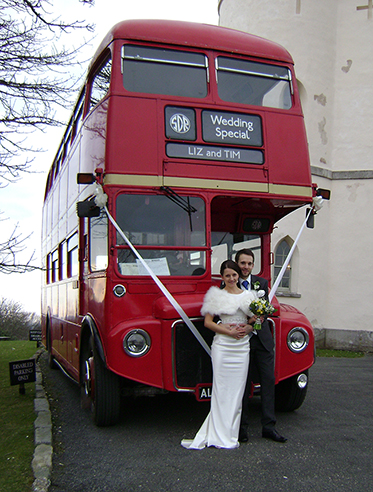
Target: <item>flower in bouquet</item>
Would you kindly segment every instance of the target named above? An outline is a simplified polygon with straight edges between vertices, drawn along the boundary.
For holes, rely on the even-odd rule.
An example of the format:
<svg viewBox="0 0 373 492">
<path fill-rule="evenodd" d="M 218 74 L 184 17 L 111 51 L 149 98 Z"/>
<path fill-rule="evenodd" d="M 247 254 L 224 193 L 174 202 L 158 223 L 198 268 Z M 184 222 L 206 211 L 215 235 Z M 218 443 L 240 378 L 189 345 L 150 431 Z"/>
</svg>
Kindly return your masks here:
<svg viewBox="0 0 373 492">
<path fill-rule="evenodd" d="M 250 304 L 250 309 L 253 314 L 259 317 L 256 320 L 253 328 L 256 330 L 260 330 L 261 328 L 261 322 L 260 317 L 271 315 L 275 310 L 275 309 L 270 302 L 263 297 L 253 300 Z"/>
</svg>

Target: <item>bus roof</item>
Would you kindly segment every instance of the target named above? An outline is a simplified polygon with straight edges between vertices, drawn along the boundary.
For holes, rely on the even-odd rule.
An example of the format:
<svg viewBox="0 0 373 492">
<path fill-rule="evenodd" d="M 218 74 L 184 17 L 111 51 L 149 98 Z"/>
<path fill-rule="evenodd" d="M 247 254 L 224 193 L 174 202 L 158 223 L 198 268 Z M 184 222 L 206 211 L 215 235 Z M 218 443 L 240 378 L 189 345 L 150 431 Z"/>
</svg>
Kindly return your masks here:
<svg viewBox="0 0 373 492">
<path fill-rule="evenodd" d="M 233 53 L 248 55 L 261 58 L 280 61 L 293 64 L 293 60 L 289 52 L 282 46 L 272 41 L 240 31 L 212 25 L 179 21 L 161 20 L 126 20 L 115 25 L 106 35 L 99 48 L 94 59 L 115 39 L 125 39 L 137 41 L 145 41 L 216 50 Z"/>
</svg>

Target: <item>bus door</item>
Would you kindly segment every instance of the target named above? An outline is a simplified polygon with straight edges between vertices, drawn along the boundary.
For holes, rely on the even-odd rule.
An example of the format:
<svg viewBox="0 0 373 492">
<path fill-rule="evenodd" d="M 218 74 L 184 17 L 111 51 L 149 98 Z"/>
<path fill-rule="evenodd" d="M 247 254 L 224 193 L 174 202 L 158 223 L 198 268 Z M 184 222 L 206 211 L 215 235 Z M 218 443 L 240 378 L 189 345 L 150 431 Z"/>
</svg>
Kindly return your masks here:
<svg viewBox="0 0 373 492">
<path fill-rule="evenodd" d="M 86 217 L 80 220 L 80 226 L 81 274 L 79 304 L 79 312 L 81 316 L 89 311 L 93 314 L 100 314 L 102 311 L 102 303 L 104 300 L 106 289 L 106 271 L 108 264 L 108 219 L 105 211 L 101 208 L 99 215 L 92 217 Z"/>
</svg>

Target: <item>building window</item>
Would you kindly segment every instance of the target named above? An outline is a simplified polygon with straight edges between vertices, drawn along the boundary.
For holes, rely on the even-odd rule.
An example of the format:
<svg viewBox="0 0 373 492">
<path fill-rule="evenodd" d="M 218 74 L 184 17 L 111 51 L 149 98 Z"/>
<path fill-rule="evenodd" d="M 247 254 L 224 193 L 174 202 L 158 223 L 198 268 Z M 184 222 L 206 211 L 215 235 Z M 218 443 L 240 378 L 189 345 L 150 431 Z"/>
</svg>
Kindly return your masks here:
<svg viewBox="0 0 373 492">
<path fill-rule="evenodd" d="M 290 247 L 287 241 L 284 238 L 278 245 L 275 253 L 274 274 L 276 280 L 285 261 L 290 251 Z M 291 260 L 287 267 L 280 283 L 277 290 L 284 292 L 291 292 Z"/>
</svg>

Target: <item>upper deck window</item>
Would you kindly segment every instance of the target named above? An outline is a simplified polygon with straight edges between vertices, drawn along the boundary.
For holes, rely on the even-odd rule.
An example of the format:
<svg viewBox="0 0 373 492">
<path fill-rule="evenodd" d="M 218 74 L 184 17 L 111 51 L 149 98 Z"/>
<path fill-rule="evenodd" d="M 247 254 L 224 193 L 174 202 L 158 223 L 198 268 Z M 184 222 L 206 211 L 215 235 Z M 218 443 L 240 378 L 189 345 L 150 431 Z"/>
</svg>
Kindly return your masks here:
<svg viewBox="0 0 373 492">
<path fill-rule="evenodd" d="M 90 107 L 91 109 L 97 105 L 103 98 L 107 93 L 109 89 L 110 83 L 112 64 L 110 56 L 101 66 L 94 76 L 92 83 L 91 93 L 90 100 Z"/>
<path fill-rule="evenodd" d="M 205 55 L 197 53 L 141 46 L 129 45 L 124 45 L 122 49 L 122 61 L 123 83 L 126 90 L 133 92 L 168 95 L 195 98 L 203 98 L 207 96 L 208 71 L 208 61 Z"/>
<path fill-rule="evenodd" d="M 291 73 L 289 69 L 284 67 L 225 57 L 217 57 L 216 64 L 219 96 L 222 100 L 235 103 L 284 109 L 290 109 L 292 105 L 291 95 L 292 91 L 291 77 Z"/>
</svg>

